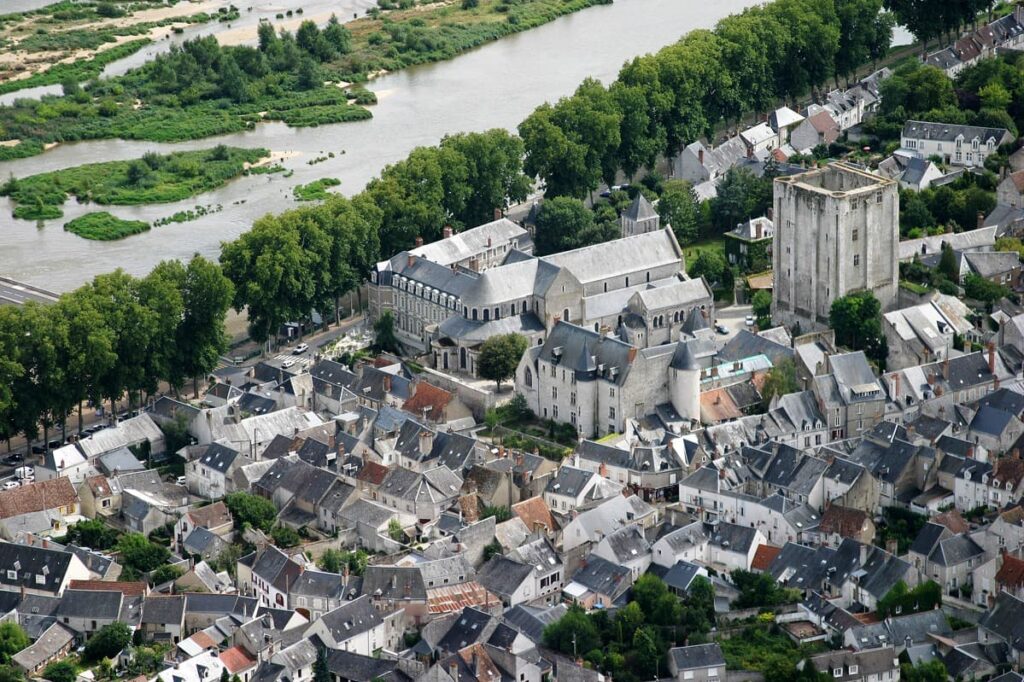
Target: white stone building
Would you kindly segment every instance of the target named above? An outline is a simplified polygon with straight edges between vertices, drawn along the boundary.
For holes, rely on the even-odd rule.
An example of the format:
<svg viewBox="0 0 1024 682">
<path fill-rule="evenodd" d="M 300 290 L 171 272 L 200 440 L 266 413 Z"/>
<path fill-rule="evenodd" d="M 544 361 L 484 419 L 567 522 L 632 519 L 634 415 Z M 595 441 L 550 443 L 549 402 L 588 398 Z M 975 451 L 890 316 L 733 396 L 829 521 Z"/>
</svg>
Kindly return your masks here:
<svg viewBox="0 0 1024 682">
<path fill-rule="evenodd" d="M 898 279 L 899 205 L 898 184 L 845 163 L 834 163 L 826 167 L 775 180 L 774 238 L 773 253 L 775 280 L 772 309 L 774 322 L 790 325 L 799 323 L 803 332 L 827 327 L 832 302 L 854 291 L 869 290 L 878 298 L 884 311 L 890 309 L 896 301 Z"/>
</svg>

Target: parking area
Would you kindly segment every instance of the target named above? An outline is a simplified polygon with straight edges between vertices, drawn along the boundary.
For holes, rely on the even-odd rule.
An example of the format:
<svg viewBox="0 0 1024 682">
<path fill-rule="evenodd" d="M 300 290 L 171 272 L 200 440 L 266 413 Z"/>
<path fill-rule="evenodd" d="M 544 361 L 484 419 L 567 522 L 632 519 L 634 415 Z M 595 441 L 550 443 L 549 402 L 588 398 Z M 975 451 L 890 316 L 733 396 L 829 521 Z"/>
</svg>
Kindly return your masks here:
<svg viewBox="0 0 1024 682">
<path fill-rule="evenodd" d="M 741 329 L 753 329 L 750 327 L 746 326 L 746 317 L 752 314 L 752 306 L 748 305 L 729 306 L 729 307 L 716 309 L 716 324 L 722 324 L 728 329 L 728 333 L 724 335 L 716 335 L 723 345 L 733 338 Z"/>
</svg>

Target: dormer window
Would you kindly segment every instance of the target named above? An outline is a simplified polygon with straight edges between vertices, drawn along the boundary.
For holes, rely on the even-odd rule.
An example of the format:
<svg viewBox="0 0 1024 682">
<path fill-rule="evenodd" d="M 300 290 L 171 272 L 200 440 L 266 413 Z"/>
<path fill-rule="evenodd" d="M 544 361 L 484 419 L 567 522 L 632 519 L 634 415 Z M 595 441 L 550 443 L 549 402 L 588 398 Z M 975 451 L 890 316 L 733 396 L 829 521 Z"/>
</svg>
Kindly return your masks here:
<svg viewBox="0 0 1024 682">
<path fill-rule="evenodd" d="M 17 571 L 13 570 L 7 570 L 7 579 L 10 580 L 17 580 Z"/>
<path fill-rule="evenodd" d="M 852 665 L 848 666 L 849 675 L 856 675 L 858 672 L 858 666 L 856 665 Z"/>
</svg>

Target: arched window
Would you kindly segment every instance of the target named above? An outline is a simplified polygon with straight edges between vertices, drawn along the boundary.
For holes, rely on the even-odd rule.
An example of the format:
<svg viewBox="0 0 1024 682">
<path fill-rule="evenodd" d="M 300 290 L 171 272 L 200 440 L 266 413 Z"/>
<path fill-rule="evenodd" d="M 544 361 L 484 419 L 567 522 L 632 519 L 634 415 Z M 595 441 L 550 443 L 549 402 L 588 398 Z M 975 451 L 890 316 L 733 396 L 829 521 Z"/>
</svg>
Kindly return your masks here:
<svg viewBox="0 0 1024 682">
<path fill-rule="evenodd" d="M 478 319 L 478 313 L 476 308 L 472 309 L 472 320 L 474 320 L 474 321 Z"/>
<path fill-rule="evenodd" d="M 465 370 L 467 366 L 467 353 L 465 348 L 460 348 L 459 354 L 460 366 L 461 369 Z"/>
<path fill-rule="evenodd" d="M 526 368 L 524 378 L 525 385 L 528 387 L 533 387 L 533 382 L 532 371 L 528 368 Z"/>
<path fill-rule="evenodd" d="M 484 307 L 483 312 L 483 321 L 489 321 L 490 317 L 490 310 Z"/>
<path fill-rule="evenodd" d="M 527 311 L 527 303 L 524 299 L 521 304 L 521 313 L 525 314 Z"/>
<path fill-rule="evenodd" d="M 446 351 L 443 356 L 443 369 L 447 370 L 448 368 L 449 370 L 449 356 L 447 351 Z"/>
<path fill-rule="evenodd" d="M 594 325 L 594 330 L 595 332 L 599 332 L 600 328 L 599 322 L 595 322 Z"/>
<path fill-rule="evenodd" d="M 566 308 L 563 311 L 563 319 L 565 322 L 569 322 L 570 320 L 569 310 L 570 309 Z"/>
</svg>

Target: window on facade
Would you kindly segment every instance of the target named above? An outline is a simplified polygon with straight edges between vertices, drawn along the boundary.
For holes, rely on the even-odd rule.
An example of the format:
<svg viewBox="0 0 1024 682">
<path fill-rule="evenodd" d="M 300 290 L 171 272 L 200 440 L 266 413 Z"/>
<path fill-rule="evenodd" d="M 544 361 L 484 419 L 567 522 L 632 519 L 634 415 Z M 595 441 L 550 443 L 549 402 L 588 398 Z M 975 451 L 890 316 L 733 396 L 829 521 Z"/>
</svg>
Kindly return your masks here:
<svg viewBox="0 0 1024 682">
<path fill-rule="evenodd" d="M 556 405 L 552 407 L 553 412 L 553 416 L 556 420 L 558 417 L 558 406 Z"/>
<path fill-rule="evenodd" d="M 859 254 L 855 254 L 853 259 L 853 263 L 854 267 L 858 267 L 859 265 L 860 259 Z"/>
<path fill-rule="evenodd" d="M 852 231 L 852 241 L 858 241 L 859 231 L 856 227 Z"/>
<path fill-rule="evenodd" d="M 553 400 L 557 400 L 557 387 L 552 387 L 552 398 Z"/>
<path fill-rule="evenodd" d="M 610 388 L 609 391 L 609 397 L 615 398 L 615 390 L 614 388 Z"/>
<path fill-rule="evenodd" d="M 883 194 L 881 191 L 877 191 L 875 195 L 876 203 L 882 203 L 883 199 Z"/>
<path fill-rule="evenodd" d="M 611 419 L 615 419 L 615 408 L 613 407 L 609 407 L 609 418 Z"/>
<path fill-rule="evenodd" d="M 532 387 L 533 383 L 532 371 L 528 368 L 526 368 L 524 376 L 524 382 L 527 387 Z"/>
</svg>

